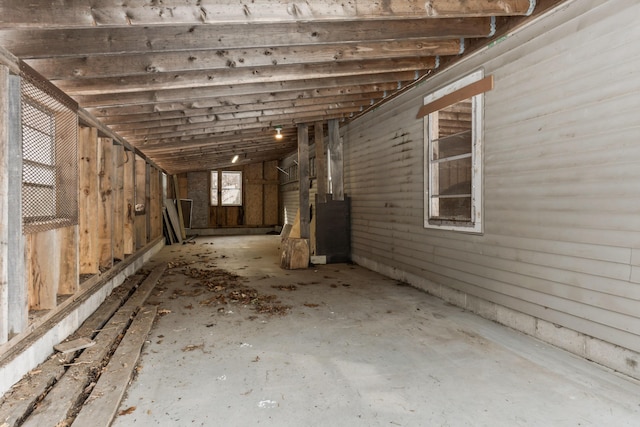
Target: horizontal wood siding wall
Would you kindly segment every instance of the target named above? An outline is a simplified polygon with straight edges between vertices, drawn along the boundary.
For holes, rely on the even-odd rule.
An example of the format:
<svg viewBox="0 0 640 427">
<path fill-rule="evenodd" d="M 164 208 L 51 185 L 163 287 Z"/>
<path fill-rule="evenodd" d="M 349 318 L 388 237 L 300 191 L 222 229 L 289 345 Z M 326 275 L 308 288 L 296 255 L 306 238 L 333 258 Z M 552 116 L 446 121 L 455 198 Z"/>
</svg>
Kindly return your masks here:
<svg viewBox="0 0 640 427">
<path fill-rule="evenodd" d="M 285 184 L 280 184 L 280 214 L 282 225 L 287 224 L 293 224 L 295 219 L 296 214 L 299 208 L 299 182 L 297 177 L 294 177 Z M 316 215 L 315 200 L 318 188 L 316 174 L 312 173 L 310 178 L 309 199 L 311 207 L 312 224 Z M 297 152 L 290 155 L 281 161 L 279 167 L 285 170 L 298 159 Z M 309 152 L 310 162 L 315 161 L 315 144 L 309 145 Z"/>
<path fill-rule="evenodd" d="M 639 3 L 613 0 L 605 2 L 577 1 L 448 70 L 436 75 L 433 79 L 342 129 L 344 139 L 346 192 L 352 196 L 352 243 L 354 256 L 398 272 L 404 272 L 637 352 L 640 348 L 640 149 L 638 142 L 640 101 L 640 44 L 640 28 L 635 17 L 640 16 Z M 484 190 L 484 234 L 476 235 L 423 228 L 423 120 L 414 118 L 426 94 L 479 68 L 495 76 L 495 89 L 485 95 Z"/>
<path fill-rule="evenodd" d="M 287 191 L 281 193 L 281 200 L 284 218 L 284 224 L 293 224 L 295 219 L 296 214 L 299 207 L 299 195 L 297 190 L 293 191 Z"/>
</svg>

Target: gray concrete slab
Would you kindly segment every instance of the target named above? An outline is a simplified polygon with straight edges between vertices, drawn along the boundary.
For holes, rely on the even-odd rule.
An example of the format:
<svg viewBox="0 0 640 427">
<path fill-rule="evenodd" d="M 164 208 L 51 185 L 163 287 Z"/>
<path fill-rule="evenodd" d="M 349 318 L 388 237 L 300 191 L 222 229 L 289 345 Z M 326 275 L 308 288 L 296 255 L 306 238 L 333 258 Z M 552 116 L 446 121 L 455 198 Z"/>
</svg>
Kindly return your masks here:
<svg viewBox="0 0 640 427">
<path fill-rule="evenodd" d="M 265 294 L 275 294 L 292 309 L 285 316 L 256 314 L 251 305 L 203 305 L 215 292 L 172 269 L 149 300 L 165 314 L 156 322 L 142 356 L 140 370 L 119 410 L 127 412 L 117 417 L 113 426 L 594 426 L 640 426 L 640 384 L 573 355 L 465 311 L 415 289 L 351 264 L 323 265 L 304 270 L 286 271 L 279 269 L 278 236 L 196 238 L 196 245 L 168 246 L 151 261 L 192 261 L 191 268 L 224 268 L 242 276 L 242 284 Z M 274 289 L 295 284 L 296 290 Z"/>
</svg>

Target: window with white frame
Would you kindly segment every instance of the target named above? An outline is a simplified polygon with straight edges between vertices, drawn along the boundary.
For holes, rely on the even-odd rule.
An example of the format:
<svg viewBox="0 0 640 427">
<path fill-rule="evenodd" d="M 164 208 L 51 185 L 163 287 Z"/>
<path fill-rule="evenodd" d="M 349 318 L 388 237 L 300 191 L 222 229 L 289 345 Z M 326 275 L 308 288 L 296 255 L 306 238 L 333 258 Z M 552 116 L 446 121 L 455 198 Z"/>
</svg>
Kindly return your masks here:
<svg viewBox="0 0 640 427">
<path fill-rule="evenodd" d="M 425 97 L 424 105 L 434 105 L 434 110 L 425 116 L 425 213 L 424 224 L 425 228 L 434 228 L 482 233 L 482 167 L 483 93 L 465 97 L 465 88 L 483 79 L 483 71 L 478 71 Z"/>
<path fill-rule="evenodd" d="M 211 185 L 210 200 L 211 206 L 242 206 L 242 171 L 211 171 Z"/>
</svg>

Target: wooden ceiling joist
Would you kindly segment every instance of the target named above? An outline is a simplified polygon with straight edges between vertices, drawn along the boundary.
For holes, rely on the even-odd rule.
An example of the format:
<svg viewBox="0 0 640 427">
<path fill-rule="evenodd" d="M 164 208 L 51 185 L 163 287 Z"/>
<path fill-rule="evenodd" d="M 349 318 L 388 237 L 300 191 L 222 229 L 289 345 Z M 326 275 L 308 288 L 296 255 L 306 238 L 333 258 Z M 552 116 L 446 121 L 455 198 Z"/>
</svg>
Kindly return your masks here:
<svg viewBox="0 0 640 427">
<path fill-rule="evenodd" d="M 238 144 L 255 143 L 261 143 L 270 144 L 275 141 L 274 136 L 275 132 L 265 132 L 257 131 L 255 132 L 247 131 L 239 135 L 230 135 L 228 132 L 222 133 L 202 135 L 202 134 L 183 139 L 179 138 L 152 140 L 140 146 L 151 153 L 173 152 L 177 149 L 186 148 L 196 148 L 207 147 L 212 150 L 219 146 L 230 146 Z M 291 140 L 295 141 L 296 134 L 291 126 L 290 129 L 282 132 L 283 136 L 282 140 L 275 142 L 286 143 Z"/>
<path fill-rule="evenodd" d="M 338 99 L 342 97 L 382 93 L 382 99 L 399 87 L 405 87 L 411 81 L 393 81 L 368 85 L 350 85 L 331 87 L 317 87 L 313 89 L 305 89 L 286 91 L 257 92 L 252 94 L 247 94 L 220 96 L 215 96 L 204 90 L 201 97 L 186 97 L 180 98 L 178 93 L 173 100 L 166 102 L 154 102 L 150 100 L 146 102 L 134 102 L 128 99 L 132 104 L 126 104 L 124 99 L 120 99 L 121 104 L 108 105 L 86 108 L 99 118 L 135 114 L 146 114 L 154 112 L 214 108 L 229 106 L 233 107 L 237 106 L 260 105 L 269 102 L 274 102 L 332 97 Z M 96 97 L 97 102 L 108 102 L 102 97 Z M 411 78 L 415 77 L 415 72 Z"/>
<path fill-rule="evenodd" d="M 196 117 L 214 114 L 222 114 L 237 113 L 259 111 L 268 111 L 276 109 L 291 108 L 304 108 L 309 106 L 326 105 L 343 105 L 347 103 L 357 103 L 358 106 L 372 104 L 384 98 L 384 92 L 371 92 L 362 94 L 353 94 L 337 97 L 333 96 L 329 97 L 295 98 L 278 101 L 259 103 L 259 110 L 254 103 L 249 103 L 190 109 L 185 106 L 156 112 L 142 112 L 138 109 L 137 113 L 133 113 L 115 116 L 98 116 L 102 122 L 108 125 L 117 124 L 138 123 L 142 123 L 150 121 L 171 119 Z M 153 110 L 153 105 L 148 107 Z"/>
<path fill-rule="evenodd" d="M 249 129 L 279 126 L 283 124 L 291 124 L 304 123 L 315 117 L 322 117 L 324 120 L 347 117 L 352 113 L 354 113 L 353 109 L 343 109 L 339 110 L 330 110 L 296 113 L 298 114 L 283 114 L 264 117 L 254 117 L 216 121 L 201 123 L 163 126 L 159 127 L 130 130 L 123 130 L 117 131 L 120 135 L 134 139 L 143 136 L 151 139 L 155 135 L 182 133 L 187 134 L 189 132 L 210 133 L 218 129 Z"/>
<path fill-rule="evenodd" d="M 156 52 L 201 50 L 205 49 L 223 51 L 228 49 L 289 47 L 327 44 L 416 39 L 428 39 L 435 40 L 486 37 L 491 35 L 494 30 L 491 18 L 471 18 L 467 19 L 453 19 L 399 20 L 382 23 L 375 21 L 332 22 L 321 24 L 310 22 L 300 22 L 288 24 L 255 24 L 250 27 L 229 25 L 223 26 L 107 28 L 78 29 L 74 30 L 20 29 L 0 30 L 0 43 L 13 53 L 25 59 L 98 55 L 142 54 Z"/>
<path fill-rule="evenodd" d="M 429 70 L 436 68 L 437 64 L 436 58 L 432 57 L 424 58 L 406 58 L 386 60 L 358 61 L 262 67 L 242 69 L 231 69 L 174 73 L 158 73 L 151 76 L 132 76 L 90 79 L 84 79 L 57 81 L 56 85 L 61 89 L 72 96 L 77 95 L 93 95 L 135 92 L 150 90 L 173 89 L 179 89 L 257 84 L 302 80 L 306 78 L 313 79 L 351 77 L 376 73 L 380 74 L 394 72 Z"/>
<path fill-rule="evenodd" d="M 348 20 L 378 20 L 393 17 L 397 19 L 454 17 L 463 18 L 482 16 L 521 15 L 530 14 L 535 4 L 534 0 L 435 0 L 423 1 L 391 0 L 376 2 L 369 0 L 353 0 L 346 2 L 339 0 L 317 0 L 301 2 L 258 0 L 243 2 L 231 0 L 200 0 L 196 2 L 185 0 L 166 2 L 137 2 L 101 1 L 98 8 L 91 2 L 77 0 L 65 2 L 64 8 L 57 3 L 46 0 L 7 0 L 0 3 L 0 28 L 12 23 L 29 28 L 40 28 L 45 21 L 48 27 L 56 28 L 122 27 L 179 24 L 201 25 L 208 24 L 272 22 L 283 23 L 295 21 L 315 21 L 324 22 Z"/>
<path fill-rule="evenodd" d="M 221 51 L 213 49 L 140 54 L 120 54 L 116 63 L 111 56 L 89 56 L 57 57 L 26 60 L 29 65 L 47 75 L 50 80 L 80 79 L 131 76 L 152 76 L 158 73 L 176 73 L 190 71 L 207 71 L 263 67 L 355 61 L 382 60 L 435 56 L 456 55 L 463 53 L 464 45 L 460 39 L 440 40 L 421 39 L 408 40 L 300 46 L 295 47 L 253 48 L 230 49 Z"/>
<path fill-rule="evenodd" d="M 399 72 L 376 74 L 367 74 L 358 76 L 332 77 L 317 79 L 285 81 L 266 83 L 250 83 L 238 86 L 206 87 L 180 89 L 148 90 L 142 92 L 122 93 L 107 93 L 99 95 L 77 95 L 72 97 L 87 108 L 97 108 L 106 106 L 172 102 L 192 98 L 226 97 L 235 96 L 250 95 L 297 91 L 310 91 L 320 93 L 324 90 L 336 91 L 347 94 L 360 90 L 363 86 L 367 86 L 373 91 L 380 83 L 391 83 L 398 89 L 415 80 L 423 76 L 426 72 L 405 71 Z"/>
<path fill-rule="evenodd" d="M 254 117 L 261 117 L 265 118 L 270 116 L 288 114 L 295 114 L 299 112 L 318 112 L 336 110 L 358 111 L 373 104 L 372 99 L 361 99 L 352 101 L 338 102 L 327 101 L 323 103 L 315 99 L 302 105 L 281 105 L 277 103 L 263 105 L 264 109 L 260 110 L 253 109 L 244 111 L 238 111 L 234 107 L 218 108 L 214 113 L 211 109 L 197 110 L 190 110 L 185 116 L 183 111 L 179 111 L 168 114 L 163 113 L 160 117 L 147 116 L 141 117 L 135 116 L 130 120 L 120 119 L 110 126 L 118 132 L 126 130 L 149 128 L 172 125 L 200 123 Z"/>
<path fill-rule="evenodd" d="M 338 119 L 341 123 L 354 119 L 439 71 L 439 64 L 449 64 L 516 26 L 561 0 L 539 0 L 535 12 L 536 0 L 319 0 L 297 1 L 269 0 L 63 0 L 7 0 L 0 2 L 0 46 L 28 64 L 78 102 L 83 112 L 88 112 L 171 174 L 228 165 L 233 154 L 242 154 L 239 163 L 276 159 L 296 148 L 298 124 Z M 281 126 L 285 141 L 276 144 L 273 138 L 274 126 Z M 450 111 L 452 126 L 464 118 L 463 111 Z"/>
</svg>

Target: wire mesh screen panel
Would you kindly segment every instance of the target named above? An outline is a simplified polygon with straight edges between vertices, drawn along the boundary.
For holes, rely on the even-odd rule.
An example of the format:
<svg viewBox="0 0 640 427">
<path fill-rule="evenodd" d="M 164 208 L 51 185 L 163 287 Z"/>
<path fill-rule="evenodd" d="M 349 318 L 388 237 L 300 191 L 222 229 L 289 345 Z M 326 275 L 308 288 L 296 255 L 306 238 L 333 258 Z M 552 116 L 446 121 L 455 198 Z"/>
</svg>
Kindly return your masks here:
<svg viewBox="0 0 640 427">
<path fill-rule="evenodd" d="M 29 234 L 77 224 L 78 219 L 77 174 L 77 135 L 78 129 L 77 106 L 48 82 L 23 70 L 21 74 L 22 158 L 22 188 L 23 232 Z"/>
</svg>

